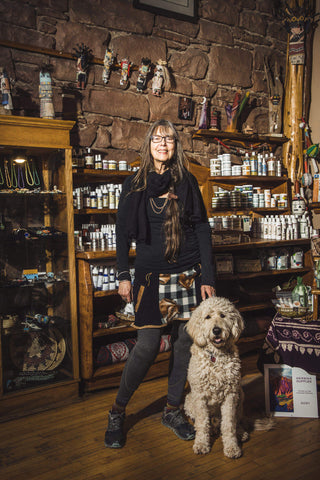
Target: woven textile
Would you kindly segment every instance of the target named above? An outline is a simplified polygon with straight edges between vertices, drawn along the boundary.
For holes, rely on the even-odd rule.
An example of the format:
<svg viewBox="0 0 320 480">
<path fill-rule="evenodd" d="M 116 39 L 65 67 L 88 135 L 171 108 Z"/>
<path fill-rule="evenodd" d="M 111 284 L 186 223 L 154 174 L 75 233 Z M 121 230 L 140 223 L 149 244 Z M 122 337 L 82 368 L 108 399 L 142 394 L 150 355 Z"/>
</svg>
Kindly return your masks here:
<svg viewBox="0 0 320 480">
<path fill-rule="evenodd" d="M 102 346 L 100 348 L 97 355 L 96 362 L 96 366 L 102 366 L 109 365 L 126 361 L 131 351 L 136 343 L 136 338 L 131 338 L 125 340 L 121 342 L 117 342 Z M 162 335 L 160 340 L 159 353 L 164 352 L 171 350 L 171 335 Z"/>
<path fill-rule="evenodd" d="M 291 366 L 299 367 L 310 373 L 315 374 L 320 373 L 320 321 L 315 321 L 306 323 L 302 323 L 299 319 L 286 318 L 277 313 L 272 321 L 259 356 L 258 365 L 260 370 L 263 371 L 263 365 L 267 363 L 276 364 L 285 364 Z"/>
</svg>

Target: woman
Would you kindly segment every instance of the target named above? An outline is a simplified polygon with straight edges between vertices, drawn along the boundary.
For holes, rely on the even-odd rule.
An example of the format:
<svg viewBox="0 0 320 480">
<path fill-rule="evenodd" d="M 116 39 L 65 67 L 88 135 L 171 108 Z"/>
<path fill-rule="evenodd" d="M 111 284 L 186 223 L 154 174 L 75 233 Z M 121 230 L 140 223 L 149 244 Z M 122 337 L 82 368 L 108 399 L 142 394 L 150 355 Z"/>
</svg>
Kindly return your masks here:
<svg viewBox="0 0 320 480">
<path fill-rule="evenodd" d="M 187 169 L 187 165 L 178 133 L 171 122 L 161 119 L 151 126 L 142 147 L 140 169 L 124 182 L 118 209 L 116 230 L 117 242 L 117 263 L 119 283 L 118 294 L 127 302 L 133 301 L 135 306 L 135 326 L 137 330 L 137 343 L 131 352 L 124 368 L 116 400 L 109 413 L 107 430 L 105 436 L 105 446 L 112 448 L 122 448 L 125 442 L 123 428 L 125 417 L 125 409 L 131 397 L 142 381 L 158 353 L 161 335 L 164 326 L 172 320 L 172 348 L 169 371 L 167 403 L 162 418 L 162 423 L 173 430 L 178 437 L 184 440 L 192 440 L 194 436 L 193 426 L 185 419 L 179 407 L 182 400 L 190 354 L 191 340 L 184 327 L 191 311 L 200 301 L 215 294 L 210 231 L 202 198 L 196 179 Z M 129 269 L 128 254 L 132 238 L 136 240 L 135 278 L 132 287 Z"/>
</svg>

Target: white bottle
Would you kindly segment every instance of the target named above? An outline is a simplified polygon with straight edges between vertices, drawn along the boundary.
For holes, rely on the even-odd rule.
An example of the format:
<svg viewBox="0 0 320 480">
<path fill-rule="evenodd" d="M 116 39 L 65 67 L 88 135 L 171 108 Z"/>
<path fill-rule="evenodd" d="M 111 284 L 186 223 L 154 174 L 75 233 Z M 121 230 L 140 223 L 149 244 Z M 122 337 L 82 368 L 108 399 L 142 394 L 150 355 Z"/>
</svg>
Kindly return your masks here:
<svg viewBox="0 0 320 480">
<path fill-rule="evenodd" d="M 105 291 L 109 290 L 109 280 L 108 269 L 109 268 L 105 267 L 103 273 L 103 279 L 102 290 Z"/>
<path fill-rule="evenodd" d="M 103 196 L 102 191 L 101 189 L 97 189 L 96 191 L 97 197 L 97 209 L 102 209 L 103 207 Z"/>
<path fill-rule="evenodd" d="M 97 289 L 98 283 L 98 275 L 99 271 L 97 266 L 93 266 L 95 267 L 92 267 L 92 272 L 91 270 L 92 276 L 92 280 L 94 288 L 95 289 Z"/>
<path fill-rule="evenodd" d="M 99 269 L 98 276 L 97 286 L 97 290 L 102 290 L 103 283 L 104 277 L 104 271 L 102 265 Z"/>
<path fill-rule="evenodd" d="M 109 187 L 109 209 L 115 209 L 115 199 L 114 184 L 110 184 Z"/>
<path fill-rule="evenodd" d="M 111 267 L 109 271 L 109 288 L 110 290 L 114 290 L 116 288 L 115 277 L 115 272 L 113 267 Z"/>
<path fill-rule="evenodd" d="M 266 158 L 264 157 L 262 157 L 262 176 L 267 176 L 267 165 Z"/>
</svg>

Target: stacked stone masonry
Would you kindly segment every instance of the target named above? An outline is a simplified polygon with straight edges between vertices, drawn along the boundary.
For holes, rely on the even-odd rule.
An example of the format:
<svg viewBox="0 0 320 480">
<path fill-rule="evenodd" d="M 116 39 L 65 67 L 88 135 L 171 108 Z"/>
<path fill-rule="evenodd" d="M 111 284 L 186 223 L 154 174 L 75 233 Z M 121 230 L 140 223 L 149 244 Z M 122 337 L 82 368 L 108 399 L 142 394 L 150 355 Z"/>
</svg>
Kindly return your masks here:
<svg viewBox="0 0 320 480">
<path fill-rule="evenodd" d="M 266 0 L 198 0 L 198 18 L 196 22 L 184 21 L 134 8 L 132 0 L 2 0 L 0 5 L 0 66 L 5 67 L 14 84 L 12 89 L 15 115 L 39 116 L 39 70 L 41 65 L 50 63 L 54 69 L 52 74 L 55 112 L 57 118 L 73 118 L 78 121 L 72 141 L 75 146 L 90 147 L 104 153 L 108 159 L 136 161 L 141 141 L 150 123 L 159 118 L 170 119 L 180 130 L 185 150 L 190 157 L 207 166 L 209 159 L 218 147 L 191 139 L 190 133 L 197 127 L 201 102 L 206 95 L 212 105 L 221 111 L 221 128 L 226 128 L 225 104 L 233 102 L 236 90 L 251 91 L 245 123 L 258 133 L 268 133 L 268 109 L 267 86 L 264 76 L 264 59 L 267 58 L 272 66 L 277 60 L 284 78 L 287 33 L 272 9 L 273 2 Z M 76 90 L 76 61 L 28 51 L 28 46 L 71 53 L 76 45 L 82 43 L 90 47 L 96 59 L 103 59 L 107 44 L 113 50 L 119 63 L 125 56 L 137 67 L 145 56 L 154 64 L 160 59 L 167 60 L 172 79 L 172 86 L 159 97 L 152 95 L 151 74 L 145 94 L 137 93 L 136 86 L 138 73 L 135 69 L 131 74 L 129 87 L 124 91 L 120 86 L 120 69 L 112 70 L 109 83 L 105 85 L 102 80 L 103 65 L 91 64 L 85 90 Z M 178 115 L 179 96 L 191 97 L 195 105 L 192 120 L 179 120 Z M 1 40 L 24 44 L 27 51 L 3 46 Z"/>
</svg>

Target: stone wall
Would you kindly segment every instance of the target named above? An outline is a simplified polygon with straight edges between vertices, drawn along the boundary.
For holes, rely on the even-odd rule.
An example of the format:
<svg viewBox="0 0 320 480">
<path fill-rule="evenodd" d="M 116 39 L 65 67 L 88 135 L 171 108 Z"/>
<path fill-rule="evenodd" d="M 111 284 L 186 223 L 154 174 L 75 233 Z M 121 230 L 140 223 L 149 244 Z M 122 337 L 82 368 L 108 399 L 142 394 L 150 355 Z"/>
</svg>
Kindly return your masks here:
<svg viewBox="0 0 320 480">
<path fill-rule="evenodd" d="M 221 111 L 221 128 L 226 128 L 225 104 L 233 102 L 236 90 L 250 91 L 249 101 L 243 121 L 259 133 L 268 133 L 267 87 L 264 75 L 264 57 L 272 64 L 277 60 L 282 69 L 284 79 L 287 33 L 272 11 L 272 1 L 265 0 L 198 0 L 198 22 L 183 21 L 134 8 L 132 0 L 0 0 L 0 66 L 4 66 L 14 81 L 13 99 L 16 115 L 39 116 L 39 103 L 38 90 L 40 65 L 50 63 L 53 68 L 54 109 L 58 118 L 76 118 L 77 124 L 72 140 L 74 145 L 87 146 L 106 153 L 106 158 L 135 160 L 142 140 L 150 123 L 159 118 L 170 119 L 180 131 L 184 147 L 189 156 L 205 166 L 217 147 L 192 140 L 191 133 L 197 126 L 201 101 L 205 95 L 212 105 Z M 120 69 L 112 70 L 109 83 L 105 85 L 102 80 L 103 66 L 98 62 L 91 64 L 85 90 L 76 90 L 76 61 L 71 58 L 62 58 L 32 51 L 33 46 L 50 54 L 50 49 L 72 54 L 76 43 L 83 43 L 91 48 L 95 59 L 103 59 L 107 45 L 114 50 L 118 64 L 125 55 L 133 65 L 138 66 L 142 57 L 148 57 L 154 65 L 159 59 L 167 60 L 173 81 L 171 87 L 159 97 L 153 96 L 151 88 L 151 76 L 145 94 L 137 93 L 136 86 L 138 72 L 133 70 L 128 88 L 124 91 L 120 86 Z M 180 96 L 192 97 L 194 109 L 192 121 L 178 119 L 178 105 Z M 4 46 L 1 40 L 25 44 L 25 50 Z"/>
</svg>

